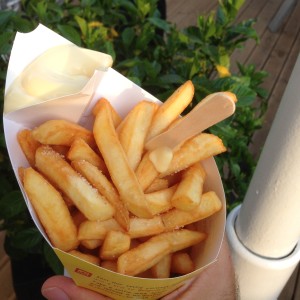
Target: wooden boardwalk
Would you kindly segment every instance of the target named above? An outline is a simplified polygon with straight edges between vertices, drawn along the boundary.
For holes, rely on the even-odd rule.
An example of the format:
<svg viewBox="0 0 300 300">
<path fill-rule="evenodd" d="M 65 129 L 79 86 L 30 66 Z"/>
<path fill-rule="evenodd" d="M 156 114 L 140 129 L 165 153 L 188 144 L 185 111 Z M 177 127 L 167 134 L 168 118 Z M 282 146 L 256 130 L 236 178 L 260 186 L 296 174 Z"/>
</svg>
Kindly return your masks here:
<svg viewBox="0 0 300 300">
<path fill-rule="evenodd" d="M 255 135 L 251 146 L 251 151 L 258 157 L 265 141 L 289 79 L 300 50 L 300 1 L 296 0 L 288 15 L 278 25 L 275 31 L 270 29 L 274 21 L 275 16 L 282 10 L 284 0 L 246 0 L 238 15 L 238 21 L 254 18 L 256 19 L 255 28 L 260 38 L 260 42 L 257 46 L 254 41 L 248 41 L 244 49 L 235 52 L 232 57 L 231 66 L 231 72 L 237 72 L 236 62 L 251 64 L 255 64 L 258 70 L 265 70 L 270 74 L 262 86 L 270 92 L 268 109 L 266 113 L 263 128 L 258 131 Z M 176 23 L 178 28 L 184 28 L 187 26 L 196 24 L 197 16 L 202 15 L 217 7 L 218 0 L 203 0 L 199 1 L 191 0 L 167 0 L 167 17 L 169 21 Z M 282 293 L 279 300 L 293 300 L 300 299 L 300 269 L 298 266 Z"/>
</svg>

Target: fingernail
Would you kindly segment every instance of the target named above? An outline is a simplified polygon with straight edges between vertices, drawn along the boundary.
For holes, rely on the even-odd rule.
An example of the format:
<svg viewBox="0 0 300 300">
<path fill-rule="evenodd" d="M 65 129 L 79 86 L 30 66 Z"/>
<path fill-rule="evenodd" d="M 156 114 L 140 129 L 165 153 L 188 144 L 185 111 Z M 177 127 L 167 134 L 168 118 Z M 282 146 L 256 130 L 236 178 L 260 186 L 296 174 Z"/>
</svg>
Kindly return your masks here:
<svg viewBox="0 0 300 300">
<path fill-rule="evenodd" d="M 47 288 L 42 290 L 42 293 L 45 298 L 49 300 L 70 300 L 70 299 L 66 293 L 62 290 L 56 287 L 50 287 L 52 288 Z"/>
</svg>

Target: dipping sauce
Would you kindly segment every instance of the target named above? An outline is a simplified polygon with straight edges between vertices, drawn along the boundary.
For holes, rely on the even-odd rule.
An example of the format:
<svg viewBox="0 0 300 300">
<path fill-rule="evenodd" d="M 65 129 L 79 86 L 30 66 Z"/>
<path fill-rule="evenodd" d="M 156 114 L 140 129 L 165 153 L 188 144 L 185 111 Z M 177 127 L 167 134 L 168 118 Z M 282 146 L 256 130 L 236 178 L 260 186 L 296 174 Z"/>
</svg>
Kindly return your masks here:
<svg viewBox="0 0 300 300">
<path fill-rule="evenodd" d="M 81 48 L 73 44 L 67 44 L 54 47 L 49 49 L 30 63 L 14 81 L 9 88 L 5 96 L 4 111 L 5 113 L 45 101 L 67 95 L 78 93 L 87 83 L 93 75 L 95 70 L 104 70 L 111 66 L 113 61 L 111 56 L 103 53 L 87 49 Z"/>
</svg>

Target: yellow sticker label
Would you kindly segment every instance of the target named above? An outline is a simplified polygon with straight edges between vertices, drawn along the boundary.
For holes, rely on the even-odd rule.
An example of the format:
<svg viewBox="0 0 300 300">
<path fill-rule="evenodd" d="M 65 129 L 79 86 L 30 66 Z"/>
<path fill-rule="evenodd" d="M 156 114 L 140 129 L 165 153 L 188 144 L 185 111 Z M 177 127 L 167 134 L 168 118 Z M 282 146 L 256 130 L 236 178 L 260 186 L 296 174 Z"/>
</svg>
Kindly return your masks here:
<svg viewBox="0 0 300 300">
<path fill-rule="evenodd" d="M 54 248 L 54 250 L 63 264 L 70 276 L 75 282 L 79 286 L 98 292 L 117 300 L 142 299 L 147 299 L 151 300 L 158 299 L 168 294 L 184 284 L 187 280 L 196 275 L 192 273 L 182 277 L 163 279 L 151 279 L 127 276 L 110 271 L 82 260 L 58 249 Z"/>
</svg>

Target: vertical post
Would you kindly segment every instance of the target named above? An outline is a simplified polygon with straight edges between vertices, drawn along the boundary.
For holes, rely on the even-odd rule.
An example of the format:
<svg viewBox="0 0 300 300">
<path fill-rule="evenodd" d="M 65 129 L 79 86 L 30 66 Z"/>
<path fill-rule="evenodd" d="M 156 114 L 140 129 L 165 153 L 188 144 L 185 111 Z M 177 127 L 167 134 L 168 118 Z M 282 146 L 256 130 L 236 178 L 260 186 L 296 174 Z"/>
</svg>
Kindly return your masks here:
<svg viewBox="0 0 300 300">
<path fill-rule="evenodd" d="M 241 299 L 265 299 L 276 299 L 300 260 L 300 247 L 299 243 L 300 233 L 300 79 L 300 58 L 299 56 L 271 128 L 254 174 L 242 205 L 235 210 L 229 215 L 227 225 L 227 233 L 239 282 L 241 294 Z"/>
</svg>

